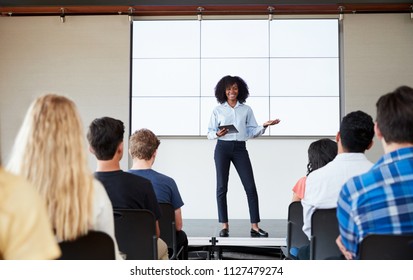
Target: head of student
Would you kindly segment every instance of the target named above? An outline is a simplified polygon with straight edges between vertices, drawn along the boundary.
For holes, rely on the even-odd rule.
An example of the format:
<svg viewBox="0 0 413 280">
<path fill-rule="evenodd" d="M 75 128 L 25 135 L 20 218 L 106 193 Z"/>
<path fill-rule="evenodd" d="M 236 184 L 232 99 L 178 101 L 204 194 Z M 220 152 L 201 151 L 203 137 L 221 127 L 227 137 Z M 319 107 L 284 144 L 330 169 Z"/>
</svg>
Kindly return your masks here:
<svg viewBox="0 0 413 280">
<path fill-rule="evenodd" d="M 150 160 L 156 152 L 160 144 L 160 141 L 154 133 L 150 130 L 145 128 L 136 131 L 132 134 L 129 140 L 129 144 L 130 154 L 133 159 Z"/>
<path fill-rule="evenodd" d="M 222 77 L 218 82 L 215 88 L 215 96 L 217 100 L 220 104 L 225 103 L 227 100 L 227 90 L 230 89 L 235 86 L 238 92 L 237 100 L 241 103 L 245 102 L 249 95 L 249 91 L 247 83 L 241 78 L 237 76 L 232 76 L 229 75 Z"/>
<path fill-rule="evenodd" d="M 122 121 L 109 117 L 103 117 L 101 118 L 95 118 L 89 126 L 87 137 L 90 147 L 91 152 L 95 155 L 98 160 L 104 161 L 113 159 L 117 152 L 121 158 L 122 157 L 123 149 L 124 125 Z"/>
<path fill-rule="evenodd" d="M 360 111 L 355 111 L 348 114 L 341 121 L 339 134 L 337 138 L 339 140 L 344 151 L 350 153 L 363 153 L 371 147 L 373 143 L 374 131 L 374 125 L 373 120 L 371 116 L 364 112 L 359 110 Z"/>
<path fill-rule="evenodd" d="M 413 88 L 406 86 L 401 86 L 395 90 L 380 97 L 376 104 L 377 111 L 376 120 L 376 131 L 378 128 L 378 136 L 382 136 L 386 143 L 409 144 L 413 144 Z"/>
<path fill-rule="evenodd" d="M 307 175 L 308 175 L 313 171 L 324 166 L 335 158 L 337 154 L 337 142 L 327 138 L 323 138 L 318 140 L 311 143 L 308 149 L 308 154 Z"/>
<path fill-rule="evenodd" d="M 91 222 L 93 189 L 93 175 L 89 168 L 84 138 L 83 127 L 80 116 L 73 101 L 63 96 L 52 94 L 48 94 L 39 97 L 30 105 L 16 139 L 7 168 L 11 171 L 24 177 L 34 186 L 46 202 L 49 215 L 58 240 L 72 240 L 87 232 Z"/>
</svg>

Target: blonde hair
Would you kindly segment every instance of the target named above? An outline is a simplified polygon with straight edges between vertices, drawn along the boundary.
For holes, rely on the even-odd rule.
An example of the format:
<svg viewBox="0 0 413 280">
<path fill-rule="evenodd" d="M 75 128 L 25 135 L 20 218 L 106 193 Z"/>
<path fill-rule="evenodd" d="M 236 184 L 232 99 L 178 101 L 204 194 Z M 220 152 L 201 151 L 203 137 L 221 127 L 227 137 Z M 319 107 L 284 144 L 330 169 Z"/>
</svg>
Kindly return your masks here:
<svg viewBox="0 0 413 280">
<path fill-rule="evenodd" d="M 88 165 L 82 125 L 75 103 L 66 97 L 53 94 L 49 94 L 37 98 L 31 105 L 28 110 L 15 142 L 7 168 L 11 171 L 21 175 L 31 182 L 46 201 L 48 211 L 56 236 L 60 240 L 72 240 L 82 235 L 86 234 L 92 223 L 93 176 Z"/>
</svg>

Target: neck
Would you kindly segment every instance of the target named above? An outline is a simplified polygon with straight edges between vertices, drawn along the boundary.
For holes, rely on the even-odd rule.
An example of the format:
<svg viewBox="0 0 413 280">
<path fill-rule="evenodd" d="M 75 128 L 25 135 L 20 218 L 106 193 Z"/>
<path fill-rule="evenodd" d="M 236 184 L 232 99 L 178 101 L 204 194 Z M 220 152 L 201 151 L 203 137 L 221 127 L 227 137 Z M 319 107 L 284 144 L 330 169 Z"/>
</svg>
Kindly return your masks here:
<svg viewBox="0 0 413 280">
<path fill-rule="evenodd" d="M 413 147 L 413 143 L 386 143 L 383 137 L 381 140 L 383 148 L 385 153 L 389 153 L 399 149 L 409 147 Z"/>
<path fill-rule="evenodd" d="M 137 170 L 144 169 L 151 169 L 152 165 L 153 165 L 153 161 L 151 160 L 146 160 L 134 158 L 133 160 L 133 164 L 131 169 L 135 169 Z"/>
<path fill-rule="evenodd" d="M 231 107 L 235 107 L 237 103 L 237 100 L 227 100 L 227 102 Z"/>
<path fill-rule="evenodd" d="M 113 160 L 114 159 L 105 161 L 101 160 L 98 160 L 97 164 L 97 168 L 96 170 L 97 172 L 101 172 L 116 171 L 121 170 L 119 161 L 117 160 Z"/>
<path fill-rule="evenodd" d="M 341 139 L 340 138 L 337 142 L 337 146 L 338 150 L 337 149 L 337 154 L 345 153 L 347 152 L 344 148 L 341 143 Z"/>
</svg>

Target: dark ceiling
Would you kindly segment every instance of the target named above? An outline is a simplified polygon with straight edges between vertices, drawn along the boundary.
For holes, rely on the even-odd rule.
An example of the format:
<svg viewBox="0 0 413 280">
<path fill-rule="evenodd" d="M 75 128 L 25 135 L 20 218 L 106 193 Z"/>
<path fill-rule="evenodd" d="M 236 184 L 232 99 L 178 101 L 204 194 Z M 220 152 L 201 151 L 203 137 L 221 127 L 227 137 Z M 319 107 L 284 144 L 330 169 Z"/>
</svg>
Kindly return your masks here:
<svg viewBox="0 0 413 280">
<path fill-rule="evenodd" d="M 8 0 L 0 0 L 0 16 L 22 16 L 45 15 L 51 15 L 63 13 L 76 15 L 95 14 L 122 14 L 126 13 L 134 15 L 193 15 L 202 10 L 202 14 L 268 14 L 270 10 L 274 14 L 324 14 L 351 13 L 407 13 L 412 11 L 413 0 L 400 0 L 396 1 L 376 0 L 364 0 L 360 1 L 354 0 L 341 1 L 327 0 L 279 0 L 275 1 L 251 0 L 202 0 L 198 1 L 188 0 L 142 0 L 138 1 L 122 0 Z"/>
<path fill-rule="evenodd" d="M 58 1 L 54 0 L 0 0 L 0 6 L 6 6 L 10 7 L 15 6 L 59 6 L 63 5 L 72 6 L 133 6 L 137 5 L 164 6 L 186 5 L 190 6 L 195 5 L 272 5 L 333 5 L 340 4 L 338 5 L 353 4 L 401 4 L 401 3 L 413 5 L 413 1 L 409 0 L 398 0 L 394 1 L 384 0 L 347 0 L 343 1 L 331 0 L 279 0 L 275 1 L 253 0 L 201 0 L 197 1 L 191 0 L 142 0 L 138 1 L 124 0 L 62 0 Z"/>
</svg>

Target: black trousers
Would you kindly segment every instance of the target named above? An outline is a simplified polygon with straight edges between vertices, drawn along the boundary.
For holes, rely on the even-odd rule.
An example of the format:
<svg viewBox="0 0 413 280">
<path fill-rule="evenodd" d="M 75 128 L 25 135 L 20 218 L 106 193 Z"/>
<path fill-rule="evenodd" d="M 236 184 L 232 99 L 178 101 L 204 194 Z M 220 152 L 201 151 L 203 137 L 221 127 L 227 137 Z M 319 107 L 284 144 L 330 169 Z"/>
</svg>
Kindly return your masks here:
<svg viewBox="0 0 413 280">
<path fill-rule="evenodd" d="M 260 222 L 258 197 L 252 167 L 245 141 L 226 141 L 218 140 L 215 148 L 214 157 L 216 169 L 217 185 L 216 194 L 217 198 L 218 214 L 219 222 L 224 223 L 228 222 L 227 194 L 230 166 L 231 162 L 233 163 L 238 173 L 247 196 L 251 224 Z"/>
</svg>

